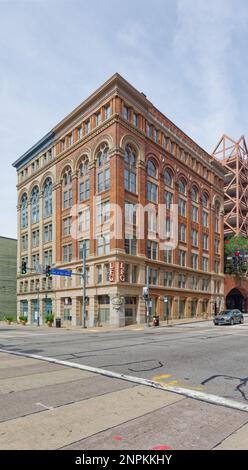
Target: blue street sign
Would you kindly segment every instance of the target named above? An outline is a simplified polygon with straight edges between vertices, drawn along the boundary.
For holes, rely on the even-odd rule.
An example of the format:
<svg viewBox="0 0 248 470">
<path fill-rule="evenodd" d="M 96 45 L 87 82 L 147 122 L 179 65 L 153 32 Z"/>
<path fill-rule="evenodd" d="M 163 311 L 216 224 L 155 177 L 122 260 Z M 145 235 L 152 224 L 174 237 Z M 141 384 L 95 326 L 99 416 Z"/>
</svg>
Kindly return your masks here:
<svg viewBox="0 0 248 470">
<path fill-rule="evenodd" d="M 56 269 L 51 269 L 50 273 L 52 274 L 50 275 L 57 275 L 71 277 L 72 273 L 72 272 L 68 270 Z"/>
</svg>

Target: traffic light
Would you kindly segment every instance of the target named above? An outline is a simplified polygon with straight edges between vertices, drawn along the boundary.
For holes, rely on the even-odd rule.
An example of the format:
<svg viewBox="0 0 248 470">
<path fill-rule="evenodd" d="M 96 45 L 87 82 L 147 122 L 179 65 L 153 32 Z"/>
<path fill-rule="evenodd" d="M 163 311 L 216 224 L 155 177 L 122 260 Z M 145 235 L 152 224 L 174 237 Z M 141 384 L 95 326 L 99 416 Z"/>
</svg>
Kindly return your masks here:
<svg viewBox="0 0 248 470">
<path fill-rule="evenodd" d="M 51 266 L 50 265 L 46 265 L 45 271 L 46 277 L 50 277 L 51 275 Z"/>
<path fill-rule="evenodd" d="M 145 300 L 149 300 L 149 288 L 147 287 L 143 287 L 143 299 Z"/>
<path fill-rule="evenodd" d="M 21 270 L 21 274 L 26 274 L 27 272 L 27 263 L 24 261 L 22 261 Z"/>
<path fill-rule="evenodd" d="M 237 268 L 240 263 L 240 252 L 238 251 L 237 250 L 234 254 L 233 258 L 232 256 L 232 261 L 233 267 Z"/>
</svg>

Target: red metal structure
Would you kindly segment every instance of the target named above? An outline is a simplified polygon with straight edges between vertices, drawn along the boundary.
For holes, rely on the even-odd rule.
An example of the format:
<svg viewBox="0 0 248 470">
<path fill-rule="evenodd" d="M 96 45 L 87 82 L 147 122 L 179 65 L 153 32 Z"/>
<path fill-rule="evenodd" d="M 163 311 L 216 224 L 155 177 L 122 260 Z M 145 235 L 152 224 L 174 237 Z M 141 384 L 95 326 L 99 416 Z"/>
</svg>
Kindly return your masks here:
<svg viewBox="0 0 248 470">
<path fill-rule="evenodd" d="M 213 155 L 225 168 L 224 195 L 224 208 L 225 212 L 224 219 L 224 235 L 230 235 L 228 234 L 248 236 L 248 154 L 246 142 L 244 136 L 241 136 L 239 140 L 235 141 L 226 135 L 223 136 L 214 150 Z"/>
</svg>

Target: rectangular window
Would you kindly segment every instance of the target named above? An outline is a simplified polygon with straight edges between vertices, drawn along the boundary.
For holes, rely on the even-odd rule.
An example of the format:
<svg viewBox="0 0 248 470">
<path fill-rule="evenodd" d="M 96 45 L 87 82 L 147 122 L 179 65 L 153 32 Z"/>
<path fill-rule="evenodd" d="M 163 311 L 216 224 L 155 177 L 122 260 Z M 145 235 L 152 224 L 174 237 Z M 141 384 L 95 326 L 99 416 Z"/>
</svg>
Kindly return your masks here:
<svg viewBox="0 0 248 470">
<path fill-rule="evenodd" d="M 89 134 L 91 129 L 90 126 L 90 120 L 87 120 L 85 123 L 85 130 L 86 134 Z"/>
<path fill-rule="evenodd" d="M 185 242 L 186 240 L 186 225 L 184 224 L 180 224 L 179 227 L 179 240 Z"/>
<path fill-rule="evenodd" d="M 63 246 L 63 262 L 70 262 L 72 259 L 72 244 L 67 245 Z"/>
<path fill-rule="evenodd" d="M 123 109 L 123 115 L 124 119 L 128 120 L 129 118 L 129 108 L 126 106 L 124 106 Z"/>
<path fill-rule="evenodd" d="M 209 238 L 208 235 L 204 233 L 203 236 L 203 248 L 204 250 L 208 250 L 208 242 Z"/>
<path fill-rule="evenodd" d="M 169 272 L 165 271 L 164 274 L 164 286 L 167 287 L 172 287 L 172 272 Z"/>
<path fill-rule="evenodd" d="M 150 259 L 156 260 L 157 259 L 158 251 L 158 243 L 150 240 L 148 240 L 147 243 L 147 257 Z"/>
<path fill-rule="evenodd" d="M 202 221 L 203 227 L 208 227 L 208 213 L 209 212 L 203 211 L 202 216 Z"/>
<path fill-rule="evenodd" d="M 205 272 L 209 271 L 208 270 L 208 258 L 204 257 L 202 259 L 202 270 Z"/>
<path fill-rule="evenodd" d="M 96 267 L 97 273 L 97 284 L 101 284 L 103 280 L 103 270 L 101 265 L 100 265 Z"/>
<path fill-rule="evenodd" d="M 64 209 L 71 208 L 72 206 L 72 189 L 68 189 L 70 190 L 64 191 L 63 198 Z"/>
<path fill-rule="evenodd" d="M 207 278 L 203 278 L 205 279 L 202 279 L 202 290 L 207 292 L 209 289 L 209 280 Z"/>
<path fill-rule="evenodd" d="M 149 285 L 157 285 L 158 275 L 158 271 L 156 269 L 150 268 L 149 267 L 148 274 L 148 279 Z"/>
<path fill-rule="evenodd" d="M 147 197 L 148 201 L 155 203 L 157 202 L 157 185 L 148 181 L 147 186 Z"/>
<path fill-rule="evenodd" d="M 135 113 L 133 113 L 133 124 L 136 128 L 138 125 L 138 115 Z"/>
<path fill-rule="evenodd" d="M 215 254 L 219 254 L 219 247 L 220 243 L 218 239 L 215 239 L 214 242 L 214 252 Z"/>
<path fill-rule="evenodd" d="M 185 266 L 186 264 L 186 251 L 182 250 L 179 250 L 179 265 L 181 266 Z"/>
<path fill-rule="evenodd" d="M 183 274 L 179 274 L 178 277 L 178 287 L 181 288 L 185 288 L 186 286 L 186 276 Z"/>
<path fill-rule="evenodd" d="M 198 209 L 197 207 L 192 205 L 191 208 L 191 218 L 193 222 L 197 222 L 198 220 Z"/>
<path fill-rule="evenodd" d="M 83 135 L 82 130 L 82 126 L 79 126 L 77 129 L 77 138 L 78 140 L 82 138 L 82 133 Z"/>
<path fill-rule="evenodd" d="M 103 171 L 99 172 L 97 175 L 97 189 L 98 193 L 102 192 L 109 189 L 110 187 L 110 169 L 108 168 Z"/>
<path fill-rule="evenodd" d="M 192 229 L 191 232 L 191 242 L 193 246 L 197 247 L 198 245 L 198 231 L 197 231 L 194 229 Z"/>
<path fill-rule="evenodd" d="M 101 124 L 102 120 L 101 116 L 101 112 L 98 112 L 96 115 L 96 126 L 99 126 Z"/>
<path fill-rule="evenodd" d="M 110 238 L 109 234 L 102 234 L 101 236 L 97 238 L 97 254 L 100 256 L 104 254 L 108 254 L 110 250 Z"/>
<path fill-rule="evenodd" d="M 198 269 L 198 255 L 194 253 L 191 256 L 191 267 L 196 270 Z"/>
<path fill-rule="evenodd" d="M 186 201 L 184 199 L 180 198 L 179 197 L 178 206 L 178 211 L 180 216 L 186 217 Z"/>
<path fill-rule="evenodd" d="M 89 230 L 90 226 L 90 209 L 88 208 L 83 211 L 79 213 L 78 218 L 78 228 L 79 232 L 84 232 Z"/>
<path fill-rule="evenodd" d="M 106 106 L 105 107 L 105 119 L 109 119 L 111 114 L 111 110 L 110 105 Z"/>
<path fill-rule="evenodd" d="M 109 201 L 104 201 L 103 203 L 97 204 L 96 209 L 96 218 L 97 226 L 102 226 L 100 225 L 106 224 L 110 222 L 110 205 Z"/>
<path fill-rule="evenodd" d="M 52 250 L 48 250 L 44 252 L 44 265 L 47 266 L 51 266 L 52 264 Z"/>
<path fill-rule="evenodd" d="M 172 264 L 172 249 L 165 249 L 164 252 L 164 261 L 169 264 Z"/>
<path fill-rule="evenodd" d="M 125 241 L 125 253 L 127 254 L 134 255 L 134 257 L 137 253 L 137 242 L 136 237 L 131 237 L 129 238 L 126 234 Z"/>
<path fill-rule="evenodd" d="M 63 235 L 66 236 L 70 235 L 71 233 L 71 229 L 72 217 L 69 217 L 63 220 Z"/>
<path fill-rule="evenodd" d="M 89 198 L 90 194 L 90 181 L 88 177 L 86 180 L 81 183 L 80 182 L 79 189 L 79 201 L 81 202 Z"/>
<path fill-rule="evenodd" d="M 52 241 L 52 224 L 51 224 L 44 226 L 44 243 L 48 243 L 48 242 Z"/>
<path fill-rule="evenodd" d="M 32 247 L 36 247 L 39 246 L 39 230 L 36 230 L 32 232 Z"/>
<path fill-rule="evenodd" d="M 170 209 L 173 202 L 173 195 L 172 193 L 168 191 L 164 191 L 164 202 L 166 206 L 166 209 Z"/>
<path fill-rule="evenodd" d="M 219 273 L 220 266 L 220 262 L 217 260 L 215 260 L 214 263 L 214 269 L 215 273 Z"/>
</svg>

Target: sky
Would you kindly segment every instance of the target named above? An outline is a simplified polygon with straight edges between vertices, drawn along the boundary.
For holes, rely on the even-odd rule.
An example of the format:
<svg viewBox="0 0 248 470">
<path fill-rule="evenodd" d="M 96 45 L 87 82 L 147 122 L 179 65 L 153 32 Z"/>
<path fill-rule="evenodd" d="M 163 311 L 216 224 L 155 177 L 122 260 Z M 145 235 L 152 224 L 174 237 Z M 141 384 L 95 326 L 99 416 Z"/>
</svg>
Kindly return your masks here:
<svg viewBox="0 0 248 470">
<path fill-rule="evenodd" d="M 224 133 L 235 139 L 248 134 L 248 103 L 247 82 L 248 4 L 245 0 L 115 0 L 0 0 L 0 163 L 1 173 L 0 196 L 0 236 L 16 237 L 16 173 L 11 164 L 53 127 L 75 107 L 117 71 L 138 89 L 146 94 L 149 100 L 199 144 L 211 153 Z"/>
</svg>

